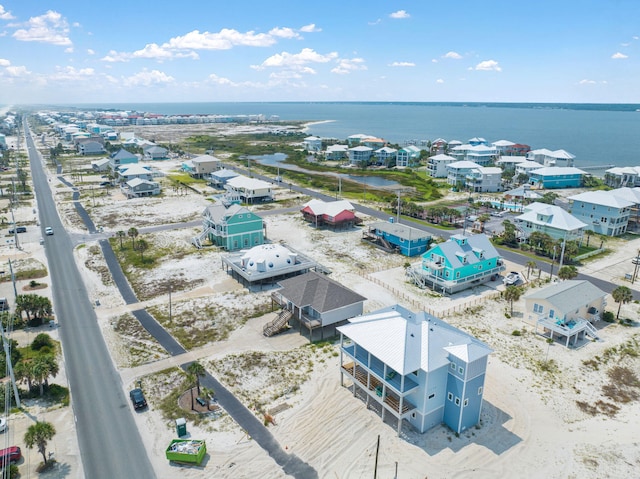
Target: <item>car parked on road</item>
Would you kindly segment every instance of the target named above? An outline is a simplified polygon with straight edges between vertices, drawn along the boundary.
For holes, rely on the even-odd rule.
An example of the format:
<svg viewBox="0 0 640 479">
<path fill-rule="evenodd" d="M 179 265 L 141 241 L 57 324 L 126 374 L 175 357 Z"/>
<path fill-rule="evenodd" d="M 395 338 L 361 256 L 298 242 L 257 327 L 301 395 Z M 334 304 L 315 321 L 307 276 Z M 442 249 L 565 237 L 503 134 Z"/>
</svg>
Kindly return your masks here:
<svg viewBox="0 0 640 479">
<path fill-rule="evenodd" d="M 147 407 L 147 402 L 144 396 L 142 389 L 138 388 L 134 388 L 136 389 L 131 390 L 129 394 L 130 394 L 130 398 L 135 409 L 139 409 Z"/>
<path fill-rule="evenodd" d="M 26 227 L 24 226 L 16 226 L 18 227 L 13 227 L 8 230 L 9 234 L 19 233 L 23 233 L 27 231 Z"/>
<path fill-rule="evenodd" d="M 45 230 L 45 234 L 48 235 L 53 235 L 54 233 L 53 228 L 51 227 L 46 227 Z"/>
<path fill-rule="evenodd" d="M 13 464 L 17 462 L 21 459 L 22 455 L 21 454 L 21 450 L 19 446 L 12 446 L 5 449 L 0 450 L 0 467 L 4 467 L 8 464 Z"/>
</svg>

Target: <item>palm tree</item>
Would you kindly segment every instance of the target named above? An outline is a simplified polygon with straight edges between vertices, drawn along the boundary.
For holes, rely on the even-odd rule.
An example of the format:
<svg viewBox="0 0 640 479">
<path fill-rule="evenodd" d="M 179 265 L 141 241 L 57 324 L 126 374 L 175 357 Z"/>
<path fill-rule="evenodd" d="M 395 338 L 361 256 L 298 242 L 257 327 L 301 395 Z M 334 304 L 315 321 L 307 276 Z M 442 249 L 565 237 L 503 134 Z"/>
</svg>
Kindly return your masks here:
<svg viewBox="0 0 640 479">
<path fill-rule="evenodd" d="M 186 370 L 195 377 L 197 388 L 198 395 L 200 395 L 200 377 L 205 376 L 206 372 L 205 368 L 199 362 L 195 361 L 190 363 Z"/>
<path fill-rule="evenodd" d="M 565 265 L 560 268 L 558 272 L 558 277 L 562 280 L 566 280 L 575 278 L 578 274 L 578 271 L 576 267 L 572 265 Z"/>
<path fill-rule="evenodd" d="M 125 231 L 121 230 L 120 230 L 116 232 L 116 236 L 119 238 L 120 242 L 120 249 L 123 249 L 123 239 L 126 235 Z"/>
<path fill-rule="evenodd" d="M 134 227 L 132 227 L 128 230 L 127 234 L 132 240 L 132 249 L 135 249 L 135 239 L 139 234 L 138 230 Z"/>
<path fill-rule="evenodd" d="M 31 449 L 35 445 L 43 457 L 45 466 L 47 463 L 46 447 L 48 441 L 52 439 L 56 432 L 55 428 L 51 423 L 39 421 L 29 427 L 24 437 L 24 441 L 27 447 Z"/>
<path fill-rule="evenodd" d="M 613 290 L 611 294 L 615 302 L 619 303 L 619 307 L 617 312 L 616 319 L 619 319 L 619 316 L 622 304 L 630 302 L 633 298 L 633 295 L 629 287 L 624 286 L 619 286 Z"/>
<path fill-rule="evenodd" d="M 535 271 L 536 267 L 537 269 L 537 264 L 535 261 L 531 260 L 527 262 L 525 266 L 527 267 L 527 279 L 529 279 L 529 277 L 532 271 Z"/>
<path fill-rule="evenodd" d="M 144 252 L 145 251 L 149 249 L 149 245 L 147 241 L 143 239 L 139 239 L 135 247 L 136 250 L 140 252 L 141 256 L 141 261 L 144 262 L 143 254 Z"/>
<path fill-rule="evenodd" d="M 591 237 L 594 233 L 595 232 L 591 230 L 587 230 L 586 229 L 585 234 L 587 237 L 586 247 L 588 248 Z"/>
<path fill-rule="evenodd" d="M 519 299 L 523 293 L 522 287 L 515 286 L 507 286 L 504 292 L 504 296 L 505 300 L 510 301 L 511 315 L 513 317 L 513 302 Z"/>
</svg>

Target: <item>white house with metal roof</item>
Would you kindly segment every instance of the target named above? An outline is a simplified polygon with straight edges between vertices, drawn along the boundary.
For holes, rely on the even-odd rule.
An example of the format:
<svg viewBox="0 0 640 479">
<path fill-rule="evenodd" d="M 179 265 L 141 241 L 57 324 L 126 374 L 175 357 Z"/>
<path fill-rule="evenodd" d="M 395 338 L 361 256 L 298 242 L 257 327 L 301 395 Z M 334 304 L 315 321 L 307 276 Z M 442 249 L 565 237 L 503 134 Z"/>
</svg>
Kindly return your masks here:
<svg viewBox="0 0 640 479">
<path fill-rule="evenodd" d="M 576 156 L 562 149 L 552 151 L 545 148 L 533 150 L 526 153 L 527 160 L 536 162 L 546 166 L 558 166 L 558 162 L 567 167 L 573 166 L 575 157 Z"/>
<path fill-rule="evenodd" d="M 598 191 L 590 191 L 568 197 L 570 204 L 569 212 L 574 216 L 587 224 L 587 228 L 597 233 L 610 236 L 617 236 L 626 232 L 628 225 L 632 207 L 637 206 L 636 202 L 615 194 L 616 190 L 608 191 L 596 190 Z"/>
<path fill-rule="evenodd" d="M 227 195 L 234 197 L 238 196 L 240 200 L 246 203 L 250 203 L 269 202 L 274 200 L 274 194 L 271 187 L 271 184 L 265 181 L 240 175 L 239 176 L 229 179 L 224 186 L 227 191 Z"/>
<path fill-rule="evenodd" d="M 587 335 L 594 339 L 599 339 L 597 330 L 592 323 L 600 320 L 606 305 L 606 293 L 588 281 L 584 280 L 565 280 L 530 293 L 524 296 L 525 306 L 525 313 L 531 321 L 536 321 L 536 329 L 541 328 L 543 333 L 553 339 L 557 336 L 565 339 L 565 346 L 574 345 Z"/>
<path fill-rule="evenodd" d="M 545 233 L 557 240 L 561 240 L 572 241 L 581 239 L 588 225 L 581 221 L 560 207 L 544 203 L 534 202 L 524 207 L 524 210 L 522 214 L 514 218 L 514 222 L 517 228 L 521 231 L 524 238 L 528 238 L 532 232 L 536 232 Z"/>
<path fill-rule="evenodd" d="M 640 186 L 640 166 L 630 166 L 628 167 L 614 167 L 606 170 L 604 176 L 604 181 L 607 185 L 615 188 L 624 187 L 636 187 Z"/>
<path fill-rule="evenodd" d="M 427 171 L 430 176 L 436 178 L 446 178 L 448 173 L 447 170 L 447 165 L 460 161 L 458 159 L 448 155 L 444 154 L 438 154 L 428 158 L 427 163 Z"/>
<path fill-rule="evenodd" d="M 487 361 L 492 349 L 472 336 L 423 311 L 415 313 L 399 305 L 395 305 L 375 311 L 366 315 L 350 319 L 348 324 L 337 327 L 340 337 L 340 365 L 341 385 L 352 389 L 353 395 L 363 397 L 368 407 L 381 412 L 383 422 L 389 414 L 397 419 L 397 431 L 400 436 L 404 420 L 421 432 L 443 423 L 458 434 L 479 423 L 482 408 Z"/>
</svg>

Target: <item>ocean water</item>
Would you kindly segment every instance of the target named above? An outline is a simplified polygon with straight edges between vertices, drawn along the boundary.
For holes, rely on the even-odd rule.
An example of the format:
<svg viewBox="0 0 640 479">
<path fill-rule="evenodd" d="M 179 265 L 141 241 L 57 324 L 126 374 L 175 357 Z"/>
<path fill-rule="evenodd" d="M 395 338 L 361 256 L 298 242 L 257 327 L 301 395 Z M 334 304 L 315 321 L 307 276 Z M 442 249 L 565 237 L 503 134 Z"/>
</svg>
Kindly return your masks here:
<svg viewBox="0 0 640 479">
<path fill-rule="evenodd" d="M 443 103 L 311 102 L 280 102 L 248 103 L 177 103 L 73 105 L 78 108 L 109 108 L 117 110 L 131 110 L 167 114 L 262 114 L 266 116 L 277 115 L 282 120 L 306 120 L 314 122 L 306 131 L 313 135 L 343 139 L 353 134 L 362 133 L 377 136 L 402 146 L 406 141 L 444 139 L 448 141 L 456 139 L 465 142 L 472 137 L 482 137 L 489 141 L 506 140 L 529 145 L 532 149 L 545 148 L 552 150 L 563 149 L 576 156 L 575 165 L 589 167 L 601 165 L 630 166 L 640 165 L 640 104 L 549 104 Z"/>
</svg>

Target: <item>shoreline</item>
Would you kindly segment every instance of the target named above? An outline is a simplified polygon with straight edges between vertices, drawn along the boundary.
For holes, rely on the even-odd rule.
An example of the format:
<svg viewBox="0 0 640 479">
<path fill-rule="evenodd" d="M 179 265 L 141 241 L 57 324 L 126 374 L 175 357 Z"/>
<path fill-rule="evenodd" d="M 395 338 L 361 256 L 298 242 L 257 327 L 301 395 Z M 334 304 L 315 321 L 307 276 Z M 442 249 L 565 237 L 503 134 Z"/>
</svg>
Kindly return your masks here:
<svg viewBox="0 0 640 479">
<path fill-rule="evenodd" d="M 304 121 L 302 130 L 303 132 L 307 132 L 308 131 L 310 127 L 321 124 L 330 123 L 336 122 L 338 120 L 321 120 L 319 121 L 305 122 Z"/>
</svg>

